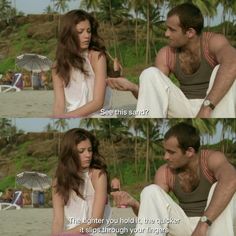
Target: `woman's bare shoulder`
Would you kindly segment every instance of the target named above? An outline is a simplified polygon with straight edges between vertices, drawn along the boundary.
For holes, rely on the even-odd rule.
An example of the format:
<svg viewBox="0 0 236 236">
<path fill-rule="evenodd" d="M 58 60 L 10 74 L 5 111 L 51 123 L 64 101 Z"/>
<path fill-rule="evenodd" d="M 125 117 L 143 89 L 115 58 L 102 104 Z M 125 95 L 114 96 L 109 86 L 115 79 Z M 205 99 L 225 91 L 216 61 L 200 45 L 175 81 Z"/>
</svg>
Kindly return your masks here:
<svg viewBox="0 0 236 236">
<path fill-rule="evenodd" d="M 106 177 L 106 174 L 103 170 L 99 169 L 91 168 L 90 171 L 91 175 L 97 176 L 98 177 L 102 175 L 105 175 Z"/>
<path fill-rule="evenodd" d="M 100 51 L 91 50 L 89 51 L 89 55 L 91 59 L 91 60 L 96 61 L 97 61 L 102 58 L 105 59 L 105 54 L 104 53 Z"/>
</svg>

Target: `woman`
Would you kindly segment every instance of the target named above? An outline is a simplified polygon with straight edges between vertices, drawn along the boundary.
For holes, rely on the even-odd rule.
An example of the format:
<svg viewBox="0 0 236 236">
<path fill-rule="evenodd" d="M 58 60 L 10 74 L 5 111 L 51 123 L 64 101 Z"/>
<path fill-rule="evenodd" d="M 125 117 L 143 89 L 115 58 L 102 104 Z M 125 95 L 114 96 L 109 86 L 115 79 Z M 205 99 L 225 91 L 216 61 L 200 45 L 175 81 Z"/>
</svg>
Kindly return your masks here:
<svg viewBox="0 0 236 236">
<path fill-rule="evenodd" d="M 53 115 L 56 117 L 81 117 L 93 115 L 96 111 L 99 115 L 99 109 L 104 108 L 109 109 L 111 98 L 111 91 L 106 87 L 107 69 L 105 47 L 102 43 L 103 42 L 97 32 L 98 24 L 92 16 L 83 10 L 73 10 L 64 15 L 62 23 L 56 55 L 56 62 L 53 71 L 54 101 L 54 108 Z"/>
<path fill-rule="evenodd" d="M 98 142 L 92 134 L 82 129 L 76 128 L 68 131 L 63 138 L 60 156 L 53 186 L 53 214 L 52 235 L 60 235 L 74 233 L 89 233 L 93 235 L 114 235 L 112 234 L 99 233 L 105 225 L 111 214 L 111 208 L 107 205 L 108 197 L 108 183 L 106 166 L 103 159 L 98 151 Z M 64 216 L 68 220 L 66 230 L 64 230 Z"/>
</svg>

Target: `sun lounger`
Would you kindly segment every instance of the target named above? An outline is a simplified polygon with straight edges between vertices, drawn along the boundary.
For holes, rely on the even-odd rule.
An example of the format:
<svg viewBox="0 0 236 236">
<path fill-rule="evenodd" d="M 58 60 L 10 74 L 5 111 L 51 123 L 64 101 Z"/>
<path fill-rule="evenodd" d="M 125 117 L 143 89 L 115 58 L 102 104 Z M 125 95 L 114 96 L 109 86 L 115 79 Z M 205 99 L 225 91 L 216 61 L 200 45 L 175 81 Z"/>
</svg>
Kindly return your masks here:
<svg viewBox="0 0 236 236">
<path fill-rule="evenodd" d="M 13 85 L 0 85 L 0 92 L 7 92 L 13 90 L 14 92 L 14 89 L 17 93 L 18 92 L 22 90 L 17 86 L 20 81 L 20 80 L 22 76 L 22 74 L 20 73 L 16 73 L 15 76 L 16 76 L 12 84 Z"/>
<path fill-rule="evenodd" d="M 15 191 L 14 196 L 14 197 L 11 203 L 1 202 L 0 205 L 0 210 L 16 209 L 19 210 L 21 208 L 20 204 L 21 206 L 22 191 Z"/>
</svg>

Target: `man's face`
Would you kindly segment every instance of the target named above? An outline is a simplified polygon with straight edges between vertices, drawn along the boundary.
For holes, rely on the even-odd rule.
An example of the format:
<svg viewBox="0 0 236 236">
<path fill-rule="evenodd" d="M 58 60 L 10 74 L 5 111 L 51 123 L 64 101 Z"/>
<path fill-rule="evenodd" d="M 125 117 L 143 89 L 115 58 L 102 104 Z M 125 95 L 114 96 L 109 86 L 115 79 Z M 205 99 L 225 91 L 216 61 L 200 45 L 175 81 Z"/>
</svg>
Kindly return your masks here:
<svg viewBox="0 0 236 236">
<path fill-rule="evenodd" d="M 178 16 L 177 15 L 173 15 L 173 16 L 168 17 L 166 22 L 167 28 L 166 33 L 165 31 L 165 35 L 169 40 L 169 46 L 176 48 L 180 48 L 186 45 L 188 41 L 188 39 L 186 35 L 186 32 L 185 34 L 180 26 L 180 21 Z"/>
<path fill-rule="evenodd" d="M 167 163 L 168 166 L 172 169 L 176 169 L 181 168 L 187 165 L 189 161 L 189 159 L 179 146 L 178 141 L 176 137 L 171 137 L 166 140 L 164 140 L 163 145 L 165 152 L 164 159 Z"/>
</svg>

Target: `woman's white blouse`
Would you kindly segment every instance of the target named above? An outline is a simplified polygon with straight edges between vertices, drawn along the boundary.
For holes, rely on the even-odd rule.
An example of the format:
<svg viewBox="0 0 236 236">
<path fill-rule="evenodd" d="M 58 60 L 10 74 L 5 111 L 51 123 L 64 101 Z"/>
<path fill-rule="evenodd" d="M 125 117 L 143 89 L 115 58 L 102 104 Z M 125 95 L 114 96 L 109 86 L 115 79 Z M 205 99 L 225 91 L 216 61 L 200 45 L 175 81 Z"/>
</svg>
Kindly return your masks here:
<svg viewBox="0 0 236 236">
<path fill-rule="evenodd" d="M 84 55 L 85 61 L 84 66 L 85 64 L 85 69 L 87 72 L 87 76 L 78 69 L 72 69 L 71 74 L 71 78 L 69 83 L 67 87 L 64 87 L 64 90 L 66 102 L 66 108 L 67 112 L 73 111 L 82 106 L 93 100 L 94 89 L 95 79 L 95 74 L 94 72 L 88 56 L 88 52 L 87 51 Z M 106 87 L 106 91 L 104 103 L 103 109 L 110 109 L 112 96 L 111 89 L 108 87 Z M 97 112 L 93 114 L 99 114 L 100 111 Z"/>
</svg>

